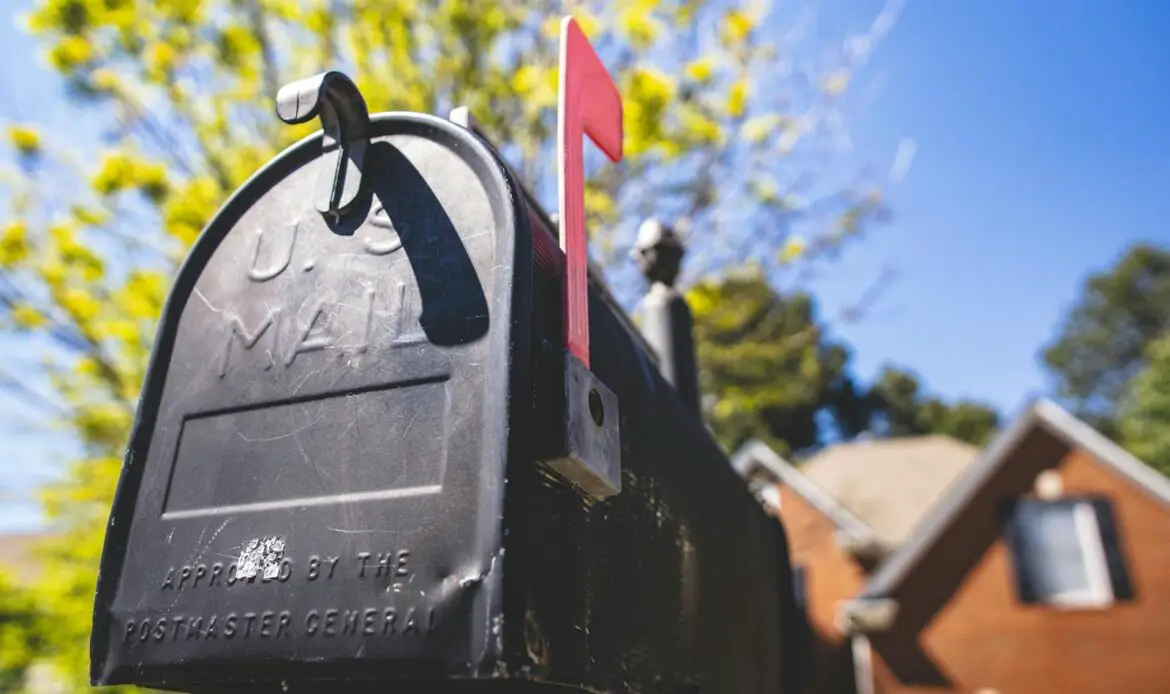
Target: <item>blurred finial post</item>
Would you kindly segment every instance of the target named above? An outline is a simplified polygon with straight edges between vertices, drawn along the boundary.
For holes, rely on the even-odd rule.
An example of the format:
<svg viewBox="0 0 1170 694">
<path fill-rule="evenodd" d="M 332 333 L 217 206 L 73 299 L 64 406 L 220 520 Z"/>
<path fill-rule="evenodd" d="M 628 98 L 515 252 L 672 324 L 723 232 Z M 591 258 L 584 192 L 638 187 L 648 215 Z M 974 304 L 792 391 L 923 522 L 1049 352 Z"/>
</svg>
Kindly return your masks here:
<svg viewBox="0 0 1170 694">
<path fill-rule="evenodd" d="M 639 268 L 650 283 L 650 288 L 640 303 L 638 312 L 641 317 L 643 334 L 658 354 L 662 373 L 675 388 L 688 407 L 698 415 L 700 411 L 700 400 L 692 315 L 683 295 L 674 285 L 680 270 L 685 250 L 681 239 L 673 228 L 651 217 L 641 224 L 632 255 Z"/>
</svg>

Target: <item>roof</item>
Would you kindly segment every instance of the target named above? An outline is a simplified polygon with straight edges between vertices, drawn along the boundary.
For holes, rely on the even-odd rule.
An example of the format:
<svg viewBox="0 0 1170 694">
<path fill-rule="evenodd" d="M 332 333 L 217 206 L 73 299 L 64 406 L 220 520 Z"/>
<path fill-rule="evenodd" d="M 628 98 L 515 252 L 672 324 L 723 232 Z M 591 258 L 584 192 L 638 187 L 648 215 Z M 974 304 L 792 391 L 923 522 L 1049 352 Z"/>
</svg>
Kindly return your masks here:
<svg viewBox="0 0 1170 694">
<path fill-rule="evenodd" d="M 873 529 L 853 514 L 807 478 L 795 467 L 776 453 L 766 444 L 757 440 L 752 440 L 742 446 L 731 458 L 732 467 L 742 476 L 747 477 L 752 471 L 753 463 L 765 469 L 778 480 L 788 486 L 811 505 L 826 516 L 841 530 L 858 539 L 877 539 Z"/>
<path fill-rule="evenodd" d="M 887 558 L 861 593 L 860 599 L 873 599 L 891 596 L 901 583 L 979 492 L 993 477 L 1027 435 L 1038 427 L 1062 441 L 1071 449 L 1083 450 L 1131 481 L 1140 489 L 1162 503 L 1170 506 L 1170 480 L 1146 465 L 1117 445 L 1049 400 L 1039 400 L 1028 408 L 1011 426 L 1002 431 L 954 483 L 940 501 L 928 512 L 899 549 Z"/>
<path fill-rule="evenodd" d="M 928 435 L 846 443 L 829 446 L 802 465 L 799 472 L 873 530 L 884 546 L 893 548 L 901 546 L 928 511 L 978 455 L 978 448 L 946 436 Z"/>
</svg>

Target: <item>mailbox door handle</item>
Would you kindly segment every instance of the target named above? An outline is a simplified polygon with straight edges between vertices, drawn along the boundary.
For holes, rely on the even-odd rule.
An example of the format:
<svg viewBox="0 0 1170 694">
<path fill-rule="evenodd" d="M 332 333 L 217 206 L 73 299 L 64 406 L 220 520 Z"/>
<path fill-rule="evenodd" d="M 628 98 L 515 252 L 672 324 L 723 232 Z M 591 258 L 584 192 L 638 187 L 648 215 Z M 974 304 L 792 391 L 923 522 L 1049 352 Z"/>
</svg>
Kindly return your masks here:
<svg viewBox="0 0 1170 694">
<path fill-rule="evenodd" d="M 287 84 L 279 90 L 276 99 L 276 111 L 281 120 L 290 124 L 302 123 L 320 115 L 324 135 L 322 168 L 315 196 L 317 210 L 336 219 L 347 211 L 359 197 L 362 187 L 362 172 L 370 129 L 370 121 L 366 102 L 354 82 L 346 74 L 336 71 L 328 71 Z"/>
</svg>

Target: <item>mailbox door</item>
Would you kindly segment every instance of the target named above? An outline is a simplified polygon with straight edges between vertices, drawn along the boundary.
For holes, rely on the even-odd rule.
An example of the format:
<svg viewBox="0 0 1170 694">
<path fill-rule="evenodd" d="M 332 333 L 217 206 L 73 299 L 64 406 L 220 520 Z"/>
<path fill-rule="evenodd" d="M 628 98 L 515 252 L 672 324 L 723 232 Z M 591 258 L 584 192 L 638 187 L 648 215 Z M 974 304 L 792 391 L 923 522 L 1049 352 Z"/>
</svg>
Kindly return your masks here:
<svg viewBox="0 0 1170 694">
<path fill-rule="evenodd" d="M 174 684 L 343 677 L 348 680 L 415 673 L 468 677 L 491 671 L 501 654 L 502 503 L 510 445 L 509 394 L 526 391 L 527 335 L 531 243 L 526 218 L 498 159 L 477 137 L 445 120 L 417 114 L 375 115 L 363 173 L 368 196 L 339 220 L 325 217 L 312 205 L 323 145 L 320 132 L 290 148 L 242 187 L 207 227 L 180 271 L 164 312 L 109 527 L 96 604 L 92 659 L 95 682 Z"/>
</svg>

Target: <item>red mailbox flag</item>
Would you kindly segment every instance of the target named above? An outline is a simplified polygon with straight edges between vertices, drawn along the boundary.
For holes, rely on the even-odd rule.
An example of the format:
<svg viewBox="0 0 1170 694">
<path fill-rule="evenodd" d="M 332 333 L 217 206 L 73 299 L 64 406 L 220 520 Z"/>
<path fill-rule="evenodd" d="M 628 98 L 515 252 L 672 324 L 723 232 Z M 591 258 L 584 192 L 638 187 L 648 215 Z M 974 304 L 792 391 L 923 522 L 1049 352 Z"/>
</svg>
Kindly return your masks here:
<svg viewBox="0 0 1170 694">
<path fill-rule="evenodd" d="M 564 302 L 566 345 L 572 355 L 589 368 L 589 323 L 587 293 L 587 275 L 588 261 L 584 209 L 583 135 L 587 135 L 612 161 L 620 161 L 623 154 L 622 102 L 617 87 L 576 21 L 567 15 L 561 25 L 558 119 L 558 144 L 560 245 L 565 255 L 565 283 Z"/>
</svg>

